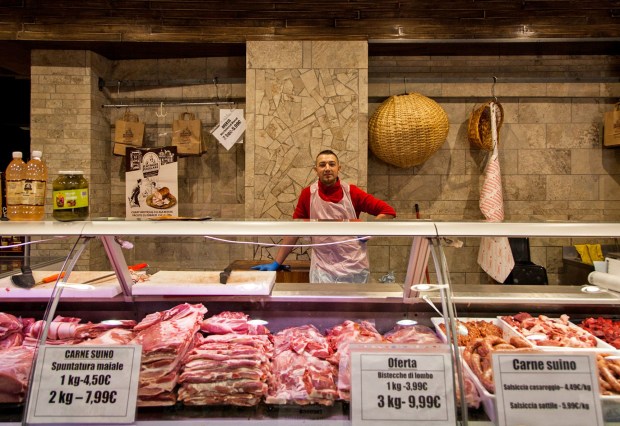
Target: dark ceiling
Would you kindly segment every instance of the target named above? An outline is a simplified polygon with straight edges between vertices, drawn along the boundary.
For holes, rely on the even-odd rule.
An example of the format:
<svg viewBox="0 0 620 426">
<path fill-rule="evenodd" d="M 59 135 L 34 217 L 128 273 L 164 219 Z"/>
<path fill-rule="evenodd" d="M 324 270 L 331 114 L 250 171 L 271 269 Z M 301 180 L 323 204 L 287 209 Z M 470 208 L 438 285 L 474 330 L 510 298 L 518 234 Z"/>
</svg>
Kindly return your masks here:
<svg viewBox="0 0 620 426">
<path fill-rule="evenodd" d="M 1 0 L 0 5 L 0 75 L 29 77 L 29 58 L 31 49 L 73 49 L 92 50 L 111 60 L 189 57 L 244 56 L 246 40 L 320 39 L 339 40 L 369 40 L 369 55 L 424 55 L 617 54 L 620 38 L 620 0 L 454 0 L 443 2 L 432 0 L 397 1 L 393 0 L 174 0 Z"/>
</svg>

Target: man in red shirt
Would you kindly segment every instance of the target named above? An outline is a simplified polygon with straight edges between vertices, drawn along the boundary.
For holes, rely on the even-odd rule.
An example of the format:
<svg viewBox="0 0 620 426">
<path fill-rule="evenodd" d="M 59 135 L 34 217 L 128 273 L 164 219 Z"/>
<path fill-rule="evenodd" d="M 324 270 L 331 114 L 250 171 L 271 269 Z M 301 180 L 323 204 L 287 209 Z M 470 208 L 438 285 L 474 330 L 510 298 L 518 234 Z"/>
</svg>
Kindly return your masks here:
<svg viewBox="0 0 620 426">
<path fill-rule="evenodd" d="M 362 211 L 381 219 L 390 219 L 396 216 L 395 209 L 385 202 L 376 198 L 357 187 L 340 180 L 338 176 L 341 166 L 337 156 L 332 150 L 325 150 L 318 154 L 314 168 L 319 180 L 302 190 L 292 218 L 297 219 L 332 220 L 345 220 L 358 219 Z M 316 237 L 312 237 L 313 247 L 310 270 L 310 282 L 337 282 L 360 283 L 368 282 L 369 274 L 369 265 L 365 240 L 352 237 Z M 292 250 L 299 237 L 284 237 L 274 262 L 253 267 L 252 269 L 267 271 L 276 271 Z"/>
</svg>

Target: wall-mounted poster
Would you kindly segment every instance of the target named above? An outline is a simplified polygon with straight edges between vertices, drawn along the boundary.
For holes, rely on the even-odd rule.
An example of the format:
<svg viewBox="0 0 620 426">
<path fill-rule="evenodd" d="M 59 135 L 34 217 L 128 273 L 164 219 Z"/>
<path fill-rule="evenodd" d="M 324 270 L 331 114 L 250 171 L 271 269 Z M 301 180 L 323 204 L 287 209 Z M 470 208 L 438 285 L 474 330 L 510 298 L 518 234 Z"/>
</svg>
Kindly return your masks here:
<svg viewBox="0 0 620 426">
<path fill-rule="evenodd" d="M 176 147 L 172 146 L 158 148 L 127 148 L 125 157 L 126 167 L 126 219 L 145 219 L 163 216 L 178 216 L 178 161 Z"/>
</svg>

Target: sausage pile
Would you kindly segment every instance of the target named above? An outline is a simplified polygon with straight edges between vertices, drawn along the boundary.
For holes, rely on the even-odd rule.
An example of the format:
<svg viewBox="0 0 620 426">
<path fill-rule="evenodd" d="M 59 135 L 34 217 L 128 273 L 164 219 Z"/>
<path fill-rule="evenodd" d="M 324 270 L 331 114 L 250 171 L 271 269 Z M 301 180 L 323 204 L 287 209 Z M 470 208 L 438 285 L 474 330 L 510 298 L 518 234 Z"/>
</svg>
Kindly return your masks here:
<svg viewBox="0 0 620 426">
<path fill-rule="evenodd" d="M 484 388 L 491 393 L 495 393 L 495 387 L 493 379 L 492 362 L 492 353 L 495 351 L 510 351 L 527 349 L 531 351 L 531 346 L 521 338 L 511 338 L 510 343 L 500 337 L 492 336 L 481 338 L 477 338 L 464 349 L 463 358 L 474 374 L 480 381 Z"/>
</svg>

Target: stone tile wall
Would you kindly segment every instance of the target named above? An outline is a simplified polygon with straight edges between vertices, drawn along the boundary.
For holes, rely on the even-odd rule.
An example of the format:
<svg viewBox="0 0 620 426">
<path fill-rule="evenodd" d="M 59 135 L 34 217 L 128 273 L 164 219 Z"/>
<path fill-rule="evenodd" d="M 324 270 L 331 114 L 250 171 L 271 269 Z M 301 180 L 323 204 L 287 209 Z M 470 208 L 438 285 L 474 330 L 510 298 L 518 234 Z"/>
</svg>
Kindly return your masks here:
<svg viewBox="0 0 620 426">
<path fill-rule="evenodd" d="M 109 121 L 99 106 L 104 98 L 96 91 L 98 76 L 106 72 L 106 59 L 88 51 L 51 51 L 35 50 L 32 54 L 31 83 L 31 150 L 41 150 L 49 172 L 46 205 L 46 213 L 51 219 L 51 185 L 60 170 L 82 170 L 89 181 L 91 214 L 95 216 L 108 215 L 110 210 L 110 185 L 109 172 L 110 158 L 106 150 L 109 130 Z M 93 242 L 86 248 L 77 266 L 95 270 L 108 266 L 101 243 Z M 60 240 L 56 243 L 42 245 L 34 245 L 31 252 L 32 256 L 65 256 L 72 244 L 68 242 Z"/>
<path fill-rule="evenodd" d="M 367 148 L 367 83 L 368 63 L 367 42 L 301 41 L 261 42 L 247 42 L 246 117 L 249 125 L 246 131 L 246 218 L 291 219 L 300 191 L 317 178 L 312 168 L 317 154 L 324 149 L 331 149 L 337 153 L 343 166 L 341 178 L 361 187 L 366 188 Z M 308 259 L 306 249 L 297 247 L 289 258 Z M 258 252 L 258 258 L 272 257 L 278 248 L 262 249 Z M 281 238 L 277 237 L 267 242 L 278 242 Z"/>
<path fill-rule="evenodd" d="M 418 203 L 422 217 L 437 220 L 483 220 L 478 203 L 482 174 L 487 156 L 486 152 L 471 148 L 467 140 L 468 121 L 473 108 L 491 99 L 493 91 L 504 108 L 505 120 L 500 132 L 500 160 L 502 171 L 506 220 L 517 221 L 559 220 L 564 221 L 618 221 L 620 217 L 620 151 L 602 148 L 603 112 L 610 110 L 620 94 L 617 72 L 619 57 L 543 57 L 531 56 L 495 57 L 374 57 L 370 59 L 369 112 L 370 117 L 386 96 L 416 92 L 437 100 L 448 114 L 450 129 L 446 143 L 425 164 L 405 169 L 387 165 L 370 153 L 368 171 L 369 191 L 389 200 L 394 204 L 401 219 L 415 218 L 414 205 Z M 563 277 L 562 246 L 585 242 L 568 239 L 551 238 L 530 240 L 532 261 L 547 268 L 550 283 L 570 282 L 569 278 Z M 479 270 L 476 261 L 479 239 L 467 238 L 463 249 L 448 249 L 448 257 L 453 283 L 489 283 L 489 278 Z M 394 254 L 407 251 L 390 242 L 373 247 L 377 258 L 395 258 Z M 397 277 L 404 277 L 404 270 L 391 262 L 389 268 L 397 268 Z M 614 241 L 587 241 L 614 245 Z M 500 75 L 494 87 L 492 75 Z"/>
<path fill-rule="evenodd" d="M 123 158 L 111 156 L 114 122 L 125 110 L 99 108 L 99 104 L 121 101 L 157 101 L 247 97 L 246 118 L 248 126 L 244 143 L 227 151 L 212 139 L 207 139 L 207 153 L 199 157 L 185 157 L 180 160 L 181 215 L 206 215 L 228 219 L 247 217 L 277 219 L 290 217 L 299 190 L 313 179 L 312 157 L 325 144 L 345 153 L 346 177 L 396 206 L 400 219 L 414 219 L 414 205 L 418 203 L 422 217 L 437 220 L 481 220 L 477 202 L 486 153 L 469 148 L 466 138 L 467 122 L 473 108 L 491 97 L 492 74 L 500 75 L 494 91 L 504 108 L 506 118 L 500 133 L 506 219 L 524 221 L 549 220 L 591 221 L 620 219 L 620 151 L 602 148 L 602 116 L 620 97 L 617 56 L 537 57 L 372 57 L 366 66 L 356 43 L 340 51 L 348 53 L 338 61 L 345 71 L 337 72 L 322 60 L 335 54 L 329 44 L 299 42 L 286 46 L 248 45 L 247 68 L 242 58 L 198 58 L 183 60 L 110 61 L 87 52 L 37 52 L 33 55 L 32 108 L 32 149 L 43 149 L 52 181 L 58 169 L 79 168 L 89 172 L 95 214 L 124 216 L 125 184 Z M 446 143 L 426 163 L 404 170 L 381 162 L 367 150 L 367 118 L 388 95 L 418 92 L 437 100 L 449 115 L 450 129 Z M 207 243 L 202 239 L 161 238 L 138 242 L 137 249 L 128 254 L 128 261 L 154 261 L 166 269 L 221 269 L 237 258 L 268 258 L 269 250 L 245 250 L 237 244 Z M 374 280 L 393 269 L 399 281 L 404 279 L 410 243 L 406 238 L 375 238 L 369 243 Z M 453 283 L 485 283 L 489 281 L 476 264 L 478 238 L 465 238 L 463 249 L 447 249 Z M 548 238 L 530 240 L 532 261 L 547 267 L 551 284 L 566 281 L 562 279 L 562 247 L 578 242 L 570 239 Z M 156 117 L 157 108 L 135 109 L 147 126 L 146 146 L 165 146 L 173 118 L 187 108 L 169 106 L 166 117 Z M 219 106 L 200 106 L 193 109 L 207 132 L 215 122 Z M 119 91 L 112 84 L 100 92 L 97 87 L 97 77 L 124 82 Z M 66 254 L 65 245 L 50 245 L 48 253 Z M 217 74 L 221 80 L 217 92 L 210 80 Z"/>
</svg>

